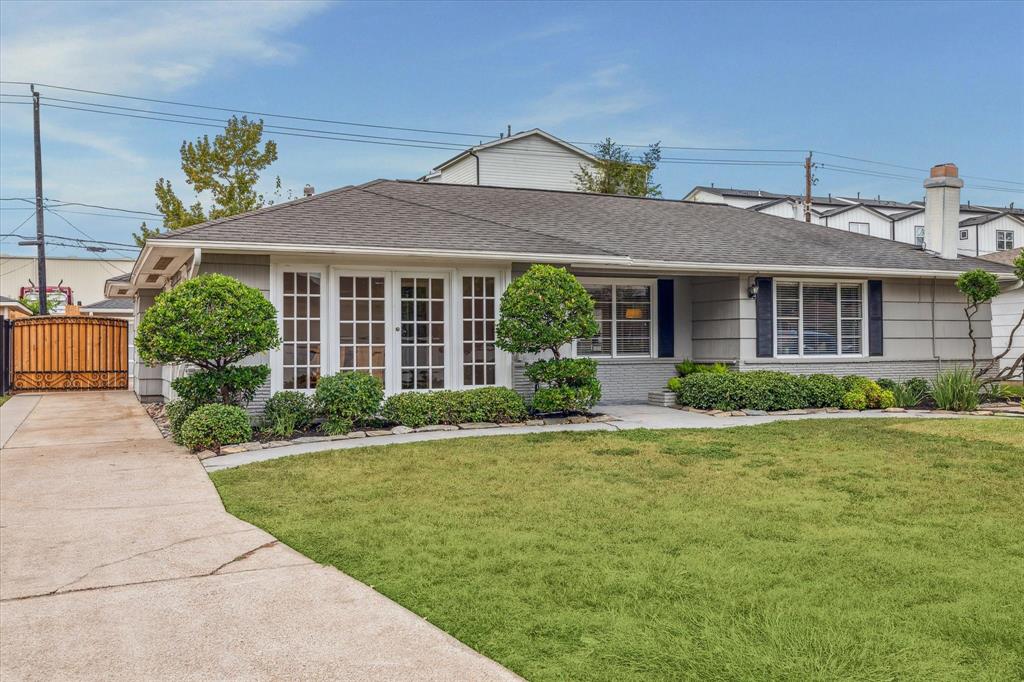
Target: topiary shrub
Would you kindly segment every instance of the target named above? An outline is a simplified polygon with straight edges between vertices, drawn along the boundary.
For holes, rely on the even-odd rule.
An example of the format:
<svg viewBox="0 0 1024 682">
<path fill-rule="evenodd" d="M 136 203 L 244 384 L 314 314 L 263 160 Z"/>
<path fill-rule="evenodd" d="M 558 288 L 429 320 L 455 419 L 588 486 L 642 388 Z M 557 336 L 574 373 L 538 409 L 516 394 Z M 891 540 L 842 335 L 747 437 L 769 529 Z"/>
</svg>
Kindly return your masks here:
<svg viewBox="0 0 1024 682">
<path fill-rule="evenodd" d="M 534 265 L 524 274 L 512 282 L 502 296 L 496 342 L 497 347 L 512 353 L 534 353 L 549 352 L 553 359 L 528 364 L 526 372 L 534 382 L 536 391 L 532 404 L 534 410 L 545 412 L 571 412 L 589 410 L 601 397 L 600 383 L 596 376 L 596 362 L 588 359 L 562 359 L 561 348 L 577 339 L 592 337 L 598 333 L 593 300 L 575 277 L 565 269 L 546 265 Z"/>
<path fill-rule="evenodd" d="M 312 408 L 308 396 L 302 392 L 292 391 L 279 391 L 269 398 L 264 408 L 262 426 L 268 433 L 278 437 L 285 438 L 290 436 L 297 431 L 303 430 L 310 424 L 312 417 Z"/>
<path fill-rule="evenodd" d="M 222 446 L 249 441 L 252 437 L 252 429 L 248 414 L 241 407 L 219 404 L 207 404 L 199 407 L 186 418 L 181 428 L 181 443 L 194 451 L 208 449 L 219 453 Z"/>
<path fill-rule="evenodd" d="M 526 405 L 522 397 L 511 389 L 500 387 L 482 387 L 461 391 L 440 391 L 396 394 L 389 397 L 381 407 L 381 416 L 385 420 L 413 428 L 441 424 L 458 424 L 468 422 L 488 422 L 505 423 L 523 421 L 527 415 Z"/>
<path fill-rule="evenodd" d="M 227 368 L 245 358 L 275 348 L 280 344 L 274 306 L 256 289 L 227 276 L 216 274 L 206 274 L 187 281 L 157 296 L 153 305 L 143 313 L 136 336 L 136 348 L 141 359 L 148 363 L 191 364 L 202 370 L 179 384 L 183 391 L 207 395 L 210 383 L 220 382 L 213 391 L 225 405 L 235 402 L 247 395 L 250 399 L 259 384 L 252 385 L 260 375 L 256 368 Z"/>
<path fill-rule="evenodd" d="M 355 425 L 371 420 L 379 411 L 384 392 L 382 383 L 379 378 L 362 372 L 344 372 L 319 378 L 313 400 L 316 411 L 325 418 L 324 431 L 331 434 L 346 433 Z"/>
<path fill-rule="evenodd" d="M 875 409 L 881 407 L 882 392 L 883 390 L 877 382 L 862 376 L 856 375 L 850 375 L 842 378 L 842 383 L 847 392 L 852 391 L 860 392 L 865 396 L 868 408 Z"/>
<path fill-rule="evenodd" d="M 179 398 L 195 405 L 207 404 L 214 402 L 244 406 L 251 402 L 256 392 L 269 379 L 270 369 L 265 365 L 239 366 L 235 365 L 216 370 L 201 370 L 189 375 L 178 377 L 171 382 L 171 386 Z"/>
<path fill-rule="evenodd" d="M 181 445 L 181 428 L 188 416 L 200 406 L 180 399 L 165 404 L 164 409 L 165 414 L 168 420 L 172 436 L 175 441 Z"/>
<path fill-rule="evenodd" d="M 868 406 L 868 402 L 867 398 L 863 392 L 859 390 L 850 390 L 843 395 L 842 402 L 842 406 L 844 409 L 864 411 Z"/>
<path fill-rule="evenodd" d="M 827 374 L 815 374 L 806 377 L 804 382 L 805 406 L 813 408 L 840 407 L 845 392 L 842 382 L 838 377 Z"/>
</svg>

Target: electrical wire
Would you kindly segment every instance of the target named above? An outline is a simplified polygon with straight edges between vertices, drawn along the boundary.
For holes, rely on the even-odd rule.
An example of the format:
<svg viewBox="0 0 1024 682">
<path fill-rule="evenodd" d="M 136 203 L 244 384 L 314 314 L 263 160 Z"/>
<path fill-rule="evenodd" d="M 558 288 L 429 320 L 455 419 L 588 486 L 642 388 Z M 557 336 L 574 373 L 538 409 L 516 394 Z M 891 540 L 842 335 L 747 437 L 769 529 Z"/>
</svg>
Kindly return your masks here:
<svg viewBox="0 0 1024 682">
<path fill-rule="evenodd" d="M 97 241 L 94 237 L 80 228 L 65 217 L 55 212 L 47 207 L 43 209 L 54 214 L 69 225 L 75 230 L 83 235 L 91 241 Z M 120 250 L 113 248 L 109 250 L 118 253 L 129 258 L 134 258 L 135 254 L 130 254 Z"/>
</svg>

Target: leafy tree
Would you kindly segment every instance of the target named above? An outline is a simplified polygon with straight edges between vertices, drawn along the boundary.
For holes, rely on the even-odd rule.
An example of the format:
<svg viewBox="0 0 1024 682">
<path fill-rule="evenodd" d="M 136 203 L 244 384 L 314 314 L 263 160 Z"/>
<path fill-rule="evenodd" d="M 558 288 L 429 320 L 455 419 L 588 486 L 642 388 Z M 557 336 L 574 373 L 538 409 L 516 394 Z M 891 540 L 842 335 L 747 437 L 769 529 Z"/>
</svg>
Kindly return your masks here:
<svg viewBox="0 0 1024 682">
<path fill-rule="evenodd" d="M 202 370 L 177 386 L 189 393 L 186 397 L 191 403 L 204 402 L 217 395 L 224 404 L 250 399 L 253 393 L 266 378 L 268 371 L 265 365 L 238 367 L 231 366 L 249 356 L 276 348 L 280 343 L 274 307 L 261 292 L 230 277 L 218 274 L 206 274 L 185 282 L 157 296 L 153 305 L 144 312 L 136 336 L 136 347 L 140 357 L 148 363 L 191 364 Z"/>
<path fill-rule="evenodd" d="M 222 134 L 216 135 L 212 142 L 206 134 L 192 142 L 183 142 L 180 149 L 181 167 L 187 182 L 197 194 L 209 191 L 212 197 L 212 204 L 207 212 L 199 198 L 189 206 L 175 193 L 171 181 L 161 178 L 157 181 L 154 188 L 158 210 L 163 216 L 163 228 L 170 230 L 179 229 L 203 222 L 261 208 L 268 203 L 263 195 L 255 190 L 261 172 L 277 160 L 277 147 L 273 140 L 263 143 L 263 120 L 251 121 L 245 116 L 232 116 Z M 160 233 L 159 229 L 149 227 L 143 222 L 139 234 L 133 235 L 140 247 L 148 238 Z M 280 192 L 280 178 L 276 178 L 276 193 Z"/>
<path fill-rule="evenodd" d="M 968 333 L 972 343 L 971 366 L 974 378 L 979 380 L 982 386 L 1013 378 L 1019 375 L 1024 369 L 1024 354 L 1014 360 L 1011 365 L 990 376 L 988 375 L 1012 349 L 1015 335 L 1024 325 L 1024 310 L 1010 333 L 1006 348 L 993 356 L 985 366 L 979 368 L 976 356 L 977 344 L 974 328 L 974 318 L 981 305 L 988 303 L 1001 293 L 997 277 L 982 268 L 962 273 L 955 284 L 968 301 L 964 309 L 968 324 Z M 1024 251 L 1014 260 L 1014 272 L 1018 279 L 1024 280 Z"/>
<path fill-rule="evenodd" d="M 511 353 L 537 353 L 548 350 L 556 359 L 560 357 L 560 348 L 578 338 L 594 337 L 599 331 L 594 315 L 594 302 L 585 289 L 574 276 L 565 269 L 537 263 L 509 285 L 501 299 L 500 316 L 496 331 L 496 346 Z"/>
<path fill-rule="evenodd" d="M 661 158 L 660 143 L 652 144 L 640 157 L 635 157 L 623 147 L 607 138 L 595 146 L 595 155 L 599 160 L 594 168 L 581 165 L 579 173 L 574 174 L 579 190 L 588 192 L 610 194 L 620 194 L 643 197 L 662 197 L 660 184 L 653 184 L 653 174 Z"/>
<path fill-rule="evenodd" d="M 38 315 L 39 313 L 40 303 L 39 299 L 32 299 L 25 297 L 20 297 L 19 301 L 23 306 L 29 310 L 32 315 Z"/>
<path fill-rule="evenodd" d="M 583 411 L 590 408 L 600 400 L 601 387 L 596 375 L 597 363 L 588 358 L 562 358 L 560 349 L 576 339 L 594 337 L 599 329 L 594 316 L 594 301 L 576 278 L 564 268 L 537 264 L 510 284 L 501 298 L 500 317 L 496 331 L 496 346 L 512 353 L 535 353 L 548 352 L 554 357 L 527 364 L 526 374 L 536 385 L 532 402 L 534 411 L 547 413 Z"/>
</svg>

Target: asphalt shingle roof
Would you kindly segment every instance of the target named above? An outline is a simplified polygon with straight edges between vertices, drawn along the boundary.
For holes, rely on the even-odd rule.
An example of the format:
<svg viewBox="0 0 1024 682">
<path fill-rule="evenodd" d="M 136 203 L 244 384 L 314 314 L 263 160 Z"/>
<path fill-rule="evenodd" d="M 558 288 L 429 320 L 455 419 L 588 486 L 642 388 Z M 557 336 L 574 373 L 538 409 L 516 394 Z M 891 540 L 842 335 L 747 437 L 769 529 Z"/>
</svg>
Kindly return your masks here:
<svg viewBox="0 0 1024 682">
<path fill-rule="evenodd" d="M 132 309 L 132 302 L 124 298 L 116 299 L 107 298 L 81 307 L 84 309 L 97 310 L 104 310 L 117 309 L 115 310 Z"/>
<path fill-rule="evenodd" d="M 572 192 L 385 180 L 378 180 L 360 186 L 345 188 L 164 234 L 156 241 L 238 242 L 320 246 L 399 248 L 571 256 L 594 256 L 677 263 L 938 270 L 954 272 L 975 266 L 998 270 L 1001 266 L 973 259 L 945 260 L 910 245 L 723 205 Z"/>
</svg>

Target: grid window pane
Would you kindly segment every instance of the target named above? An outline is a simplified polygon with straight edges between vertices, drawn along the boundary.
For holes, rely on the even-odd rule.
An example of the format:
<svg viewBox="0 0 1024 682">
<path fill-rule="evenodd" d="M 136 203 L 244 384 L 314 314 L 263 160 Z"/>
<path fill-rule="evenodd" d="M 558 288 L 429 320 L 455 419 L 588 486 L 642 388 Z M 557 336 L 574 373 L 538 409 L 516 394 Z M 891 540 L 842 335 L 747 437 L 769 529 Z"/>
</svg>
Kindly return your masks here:
<svg viewBox="0 0 1024 682">
<path fill-rule="evenodd" d="M 863 350 L 863 298 L 861 285 L 842 285 L 840 289 L 841 305 L 841 337 L 842 341 L 841 354 L 861 354 Z"/>
<path fill-rule="evenodd" d="M 385 321 L 384 278 L 372 276 L 341 276 L 339 280 L 340 338 L 341 366 L 346 369 L 364 372 L 385 379 L 385 357 L 383 343 L 383 332 Z"/>
<path fill-rule="evenodd" d="M 401 388 L 405 390 L 420 390 L 444 387 L 445 368 L 444 364 L 445 316 L 445 278 L 401 278 L 399 287 L 400 293 L 401 363 Z"/>
<path fill-rule="evenodd" d="M 286 272 L 282 274 L 282 296 L 283 340 L 282 348 L 283 378 L 282 388 L 293 390 L 306 390 L 315 388 L 320 374 L 321 360 L 318 341 L 320 337 L 320 273 Z"/>
<path fill-rule="evenodd" d="M 465 276 L 462 283 L 463 299 L 463 330 L 464 342 L 463 365 L 463 383 L 468 386 L 493 385 L 495 381 L 495 306 L 494 301 L 495 283 L 493 277 Z"/>
</svg>

